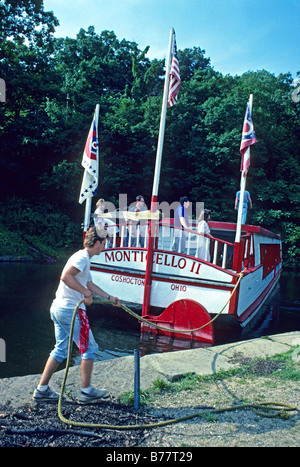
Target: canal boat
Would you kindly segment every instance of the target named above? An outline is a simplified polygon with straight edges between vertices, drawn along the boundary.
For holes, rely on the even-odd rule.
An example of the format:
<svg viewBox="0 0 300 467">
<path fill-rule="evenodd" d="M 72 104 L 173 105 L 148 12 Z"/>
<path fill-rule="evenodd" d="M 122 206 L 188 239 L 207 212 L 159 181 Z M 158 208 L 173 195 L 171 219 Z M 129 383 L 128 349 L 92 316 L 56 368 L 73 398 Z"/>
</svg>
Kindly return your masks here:
<svg viewBox="0 0 300 467">
<path fill-rule="evenodd" d="M 171 335 L 177 338 L 188 339 L 204 342 L 214 342 L 213 323 L 207 324 L 216 316 L 229 315 L 244 327 L 252 320 L 277 284 L 282 270 L 281 241 L 279 236 L 259 226 L 243 225 L 240 243 L 235 242 L 236 224 L 232 223 L 208 221 L 210 232 L 210 261 L 197 257 L 197 253 L 200 236 L 195 225 L 187 232 L 186 253 L 179 253 L 172 250 L 175 227 L 173 218 L 156 221 L 158 233 L 152 255 L 151 287 L 149 308 L 145 309 L 144 302 L 148 256 L 149 236 L 143 238 L 144 246 L 130 247 L 132 237 L 127 222 L 119 223 L 119 235 L 113 235 L 111 247 L 103 250 L 99 256 L 94 256 L 91 261 L 91 272 L 93 281 L 112 295 L 117 296 L 129 306 L 136 305 L 142 307 L 142 317 L 148 322 L 142 322 L 142 331 Z M 160 327 L 154 327 L 149 323 L 155 323 Z M 191 333 L 186 330 L 196 330 Z"/>
<path fill-rule="evenodd" d="M 105 249 L 91 260 L 91 273 L 94 282 L 129 306 L 141 307 L 141 333 L 154 333 L 207 343 L 214 343 L 214 320 L 229 316 L 242 326 L 246 326 L 255 316 L 278 283 L 282 269 L 282 249 L 280 236 L 259 226 L 242 224 L 242 203 L 240 203 L 236 223 L 208 221 L 209 235 L 199 231 L 197 222 L 191 219 L 188 229 L 178 228 L 174 223 L 174 217 L 171 211 L 169 216 L 165 216 L 158 201 L 158 192 L 166 111 L 169 97 L 171 61 L 176 56 L 175 33 L 171 30 L 158 143 L 150 211 L 133 212 L 124 209 L 100 215 L 102 224 L 109 224 L 110 234 Z M 80 202 L 86 201 L 84 231 L 88 229 L 93 218 L 91 211 L 91 199 L 97 180 L 98 146 L 96 133 L 98 113 L 93 122 L 85 151 L 83 163 L 85 170 Z M 252 94 L 246 109 L 241 148 L 242 159 L 241 172 L 241 200 L 244 195 L 250 160 L 250 147 L 256 140 L 251 118 Z M 180 252 L 174 250 L 174 239 L 185 235 L 185 250 Z M 207 238 L 207 256 L 200 258 L 199 245 Z"/>
</svg>

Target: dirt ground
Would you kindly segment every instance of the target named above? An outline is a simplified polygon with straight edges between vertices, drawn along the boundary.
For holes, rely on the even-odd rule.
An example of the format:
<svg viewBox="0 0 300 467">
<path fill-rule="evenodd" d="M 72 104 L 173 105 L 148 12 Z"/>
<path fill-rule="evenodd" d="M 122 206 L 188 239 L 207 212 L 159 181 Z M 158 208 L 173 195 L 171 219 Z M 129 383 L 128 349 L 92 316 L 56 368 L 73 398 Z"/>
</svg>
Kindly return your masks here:
<svg viewBox="0 0 300 467">
<path fill-rule="evenodd" d="M 141 445 L 147 435 L 147 430 L 140 429 L 136 430 L 107 430 L 82 427 L 72 427 L 65 424 L 58 418 L 57 403 L 37 403 L 33 402 L 12 412 L 8 407 L 0 407 L 0 447 L 103 447 L 132 447 Z M 71 420 L 94 424 L 119 425 L 132 425 L 150 423 L 154 418 L 145 414 L 112 401 L 104 401 L 97 404 L 85 405 L 85 406 L 73 403 L 67 403 L 63 405 L 63 415 Z"/>
<path fill-rule="evenodd" d="M 161 380 L 142 395 L 147 403 L 138 410 L 120 403 L 118 398 L 114 397 L 92 405 L 80 405 L 66 396 L 62 406 L 63 417 L 81 423 L 104 425 L 106 427 L 84 426 L 71 426 L 61 421 L 58 416 L 57 402 L 38 403 L 31 400 L 17 408 L 8 402 L 0 407 L 0 447 L 89 447 L 124 448 L 181 448 L 190 449 L 200 447 L 300 447 L 300 362 L 298 358 L 280 356 L 275 359 L 254 359 L 235 354 L 231 359 L 238 367 L 238 371 L 225 371 L 207 378 L 200 378 L 192 374 L 177 382 L 171 383 Z M 246 404 L 256 404 L 268 402 L 286 404 L 294 408 L 290 411 L 258 412 L 252 408 L 240 407 Z M 168 421 L 167 426 L 158 426 L 157 423 Z"/>
<path fill-rule="evenodd" d="M 30 403 L 14 412 L 7 407 L 0 407 L 0 447 L 123 447 L 205 447 L 300 447 L 300 392 L 299 381 L 283 381 L 267 375 L 259 375 L 247 382 L 244 376 L 228 377 L 214 382 L 202 382 L 198 388 L 174 392 L 167 391 L 157 395 L 150 405 L 143 407 L 137 411 L 119 403 L 113 399 L 96 404 L 84 406 L 71 402 L 63 403 L 63 415 L 68 419 L 95 424 L 118 425 L 144 425 L 186 416 L 192 414 L 202 412 L 203 416 L 161 427 L 129 430 L 105 429 L 89 427 L 71 427 L 60 421 L 58 417 L 56 403 Z M 277 401 L 297 406 L 297 410 L 272 418 L 259 415 L 251 409 L 241 409 L 215 414 L 210 414 L 210 408 L 228 407 L 245 402 Z"/>
</svg>

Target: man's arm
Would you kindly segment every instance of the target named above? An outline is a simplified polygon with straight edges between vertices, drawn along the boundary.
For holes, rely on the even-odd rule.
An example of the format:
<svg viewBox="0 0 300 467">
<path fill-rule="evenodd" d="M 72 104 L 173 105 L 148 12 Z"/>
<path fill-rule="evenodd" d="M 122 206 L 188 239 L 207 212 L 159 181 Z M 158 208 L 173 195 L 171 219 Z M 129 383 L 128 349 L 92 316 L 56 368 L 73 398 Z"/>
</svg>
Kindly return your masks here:
<svg viewBox="0 0 300 467">
<path fill-rule="evenodd" d="M 184 217 L 180 217 L 179 220 L 180 218 L 181 225 L 182 225 L 184 229 L 188 229 L 188 227 L 186 221 Z"/>
<path fill-rule="evenodd" d="M 75 276 L 80 272 L 79 269 L 75 268 L 74 266 L 70 266 L 69 268 L 64 271 L 63 272 L 60 278 L 67 286 L 76 291 L 84 295 L 85 299 L 84 298 L 84 303 L 87 305 L 91 305 L 93 301 L 92 295 L 90 290 L 79 283 Z"/>
<path fill-rule="evenodd" d="M 181 224 L 184 229 L 188 229 L 188 226 L 186 220 L 184 216 L 184 208 L 185 207 L 181 206 L 181 216 L 179 216 L 179 219 Z"/>
<path fill-rule="evenodd" d="M 121 302 L 120 301 L 117 297 L 113 296 L 111 296 L 91 281 L 90 280 L 87 284 L 87 287 L 90 292 L 102 298 L 115 302 L 116 306 L 121 306 Z"/>
</svg>

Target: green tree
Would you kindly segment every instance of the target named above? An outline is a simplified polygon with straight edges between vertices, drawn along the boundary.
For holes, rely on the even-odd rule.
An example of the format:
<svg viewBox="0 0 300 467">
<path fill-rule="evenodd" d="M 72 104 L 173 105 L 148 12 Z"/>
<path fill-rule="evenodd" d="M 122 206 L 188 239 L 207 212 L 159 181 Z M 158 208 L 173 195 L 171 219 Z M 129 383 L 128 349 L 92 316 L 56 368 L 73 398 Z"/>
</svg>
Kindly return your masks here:
<svg viewBox="0 0 300 467">
<path fill-rule="evenodd" d="M 4 199 L 17 193 L 22 198 L 23 222 L 25 230 L 27 220 L 32 218 L 34 227 L 40 225 L 43 209 L 62 213 L 65 227 L 71 218 L 80 224 L 83 208 L 78 202 L 82 173 L 81 160 L 95 105 L 100 102 L 99 138 L 100 142 L 100 178 L 98 194 L 116 203 L 119 193 L 127 193 L 129 203 L 142 193 L 149 204 L 151 195 L 164 81 L 164 60 L 148 60 L 148 48 L 141 50 L 135 42 L 118 39 L 113 31 L 102 31 L 99 35 L 93 26 L 80 30 L 75 38 L 54 38 L 53 33 L 58 22 L 52 12 L 45 12 L 42 1 L 11 0 L 0 3 L 0 73 L 7 86 L 7 99 L 0 107 L 0 150 L 1 194 Z M 265 70 L 248 72 L 240 76 L 223 75 L 212 68 L 204 50 L 195 47 L 178 51 L 181 79 L 177 105 L 167 110 L 166 126 L 159 195 L 159 200 L 172 202 L 187 193 L 193 201 L 203 201 L 212 211 L 214 219 L 235 222 L 234 198 L 240 182 L 240 157 L 239 148 L 246 105 L 250 94 L 254 95 L 252 116 L 258 141 L 251 149 L 251 164 L 246 185 L 253 198 L 254 207 L 248 220 L 283 234 L 285 264 L 298 267 L 300 254 L 299 216 L 298 212 L 300 176 L 299 162 L 300 146 L 300 105 L 292 99 L 293 86 L 291 74 L 274 75 Z M 56 232 L 51 236 L 58 245 L 57 216 L 50 217 Z M 15 218 L 11 207 L 8 212 L 13 223 Z M 45 231 L 41 238 L 46 239 Z"/>
<path fill-rule="evenodd" d="M 43 110 L 43 102 L 55 89 L 54 75 L 52 69 L 51 53 L 53 52 L 53 31 L 58 22 L 51 12 L 44 12 L 42 1 L 27 1 L 15 0 L 1 2 L 0 7 L 1 28 L 0 37 L 0 73 L 6 84 L 6 101 L 0 108 L 0 124 L 1 146 L 0 150 L 1 170 L 1 189 L 3 195 L 11 194 L 15 192 L 17 186 L 21 194 L 29 196 L 35 183 L 37 173 L 44 167 L 45 159 L 41 155 L 47 153 L 47 144 L 42 136 L 42 126 L 45 122 L 46 116 Z"/>
</svg>

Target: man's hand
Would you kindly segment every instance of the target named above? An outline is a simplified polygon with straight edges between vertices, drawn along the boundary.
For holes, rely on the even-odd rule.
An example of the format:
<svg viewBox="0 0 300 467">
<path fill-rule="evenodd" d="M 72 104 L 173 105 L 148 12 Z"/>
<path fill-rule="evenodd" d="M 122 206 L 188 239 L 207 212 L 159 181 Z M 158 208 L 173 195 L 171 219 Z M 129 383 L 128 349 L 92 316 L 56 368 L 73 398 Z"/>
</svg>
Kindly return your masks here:
<svg viewBox="0 0 300 467">
<path fill-rule="evenodd" d="M 87 306 L 91 305 L 93 302 L 93 298 L 92 294 L 88 295 L 85 295 L 84 302 Z"/>
<path fill-rule="evenodd" d="M 122 306 L 122 304 L 120 300 L 116 297 L 110 296 L 110 301 L 115 302 L 114 304 L 113 302 L 113 306 L 120 307 Z"/>
</svg>

